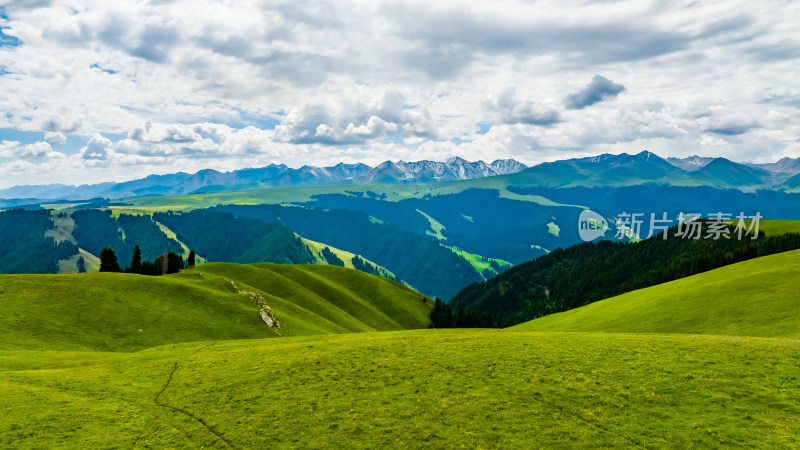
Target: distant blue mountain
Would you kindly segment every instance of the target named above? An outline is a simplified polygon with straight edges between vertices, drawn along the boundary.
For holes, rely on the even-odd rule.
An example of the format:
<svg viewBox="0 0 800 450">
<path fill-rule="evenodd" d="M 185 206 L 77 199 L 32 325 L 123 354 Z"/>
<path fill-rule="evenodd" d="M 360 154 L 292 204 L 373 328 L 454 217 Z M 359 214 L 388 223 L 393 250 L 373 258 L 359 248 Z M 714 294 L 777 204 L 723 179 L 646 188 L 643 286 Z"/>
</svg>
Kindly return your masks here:
<svg viewBox="0 0 800 450">
<path fill-rule="evenodd" d="M 624 153 L 619 155 L 606 154 L 593 157 L 572 159 L 540 164 L 505 177 L 509 186 L 570 187 L 613 187 L 632 186 L 651 183 L 675 186 L 708 186 L 727 189 L 738 189 L 746 191 L 753 191 L 759 189 L 785 189 L 783 183 L 800 171 L 800 164 L 795 172 L 777 172 L 751 165 L 737 163 L 724 158 L 713 158 L 709 160 L 693 157 L 686 160 L 675 160 L 671 162 L 650 152 L 645 151 L 634 155 Z M 781 167 L 789 169 L 795 167 L 785 160 Z"/>
<path fill-rule="evenodd" d="M 212 192 L 272 186 L 288 186 L 378 182 L 383 183 L 399 183 L 465 180 L 481 177 L 513 173 L 528 167 L 512 159 L 494 161 L 490 165 L 481 161 L 470 162 L 460 158 L 451 158 L 444 162 L 422 161 L 407 163 L 402 161 L 395 163 L 388 161 L 375 167 L 359 163 L 355 164 L 340 163 L 329 167 L 303 166 L 295 170 L 283 164 L 272 164 L 259 168 L 250 168 L 225 172 L 207 169 L 191 174 L 181 172 L 164 175 L 153 175 L 140 179 L 119 183 L 104 183 L 92 185 L 70 186 L 61 184 L 16 186 L 0 191 L 0 199 L 15 199 L 20 198 L 46 200 L 63 199 L 82 199 L 94 197 L 119 198 L 141 196 L 173 195 Z"/>
<path fill-rule="evenodd" d="M 181 172 L 164 175 L 153 175 L 128 182 L 73 186 L 60 184 L 42 185 L 23 185 L 0 190 L 0 198 L 5 200 L 0 206 L 21 203 L 8 201 L 22 198 L 32 200 L 84 199 L 97 197 L 116 198 L 204 193 L 281 186 L 380 183 L 409 183 L 474 180 L 475 187 L 484 187 L 480 179 L 504 174 L 503 182 L 510 186 L 568 187 L 613 187 L 632 186 L 651 183 L 674 186 L 707 186 L 751 192 L 761 189 L 800 191 L 800 159 L 783 158 L 779 162 L 764 164 L 737 163 L 724 158 L 692 157 L 681 159 L 674 158 L 664 159 L 651 152 L 644 151 L 637 154 L 602 155 L 543 163 L 529 168 L 513 159 L 497 160 L 487 164 L 482 161 L 470 162 L 458 157 L 441 162 L 423 160 L 415 162 L 387 161 L 374 167 L 363 164 L 339 164 L 327 167 L 305 166 L 296 169 L 280 164 L 223 172 L 207 169 L 191 174 Z"/>
</svg>

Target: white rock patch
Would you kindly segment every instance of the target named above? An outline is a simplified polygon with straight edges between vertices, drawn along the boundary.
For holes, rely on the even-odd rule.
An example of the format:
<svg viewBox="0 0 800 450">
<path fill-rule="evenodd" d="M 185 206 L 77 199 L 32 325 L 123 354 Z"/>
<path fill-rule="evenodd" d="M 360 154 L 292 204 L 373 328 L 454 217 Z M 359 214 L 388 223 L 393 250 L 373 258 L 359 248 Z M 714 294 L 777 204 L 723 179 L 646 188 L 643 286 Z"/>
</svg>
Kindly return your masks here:
<svg viewBox="0 0 800 450">
<path fill-rule="evenodd" d="M 259 307 L 259 313 L 262 320 L 270 327 L 280 330 L 281 326 L 274 313 L 267 304 L 265 298 L 261 295 L 257 293 L 240 289 L 235 282 L 229 280 L 231 285 L 237 293 L 249 296 Z"/>
</svg>

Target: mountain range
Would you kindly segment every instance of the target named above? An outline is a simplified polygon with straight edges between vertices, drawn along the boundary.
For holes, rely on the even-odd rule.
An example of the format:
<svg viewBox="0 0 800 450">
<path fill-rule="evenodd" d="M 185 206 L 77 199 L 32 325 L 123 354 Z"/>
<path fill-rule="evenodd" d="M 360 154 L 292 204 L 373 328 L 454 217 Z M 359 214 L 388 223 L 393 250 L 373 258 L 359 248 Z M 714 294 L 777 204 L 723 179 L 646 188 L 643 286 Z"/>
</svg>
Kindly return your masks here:
<svg viewBox="0 0 800 450">
<path fill-rule="evenodd" d="M 564 160 L 540 164 L 505 177 L 505 183 L 510 186 L 577 187 L 612 187 L 631 186 L 650 183 L 677 186 L 707 186 L 726 189 L 736 189 L 748 192 L 765 189 L 794 191 L 800 187 L 800 159 L 785 158 L 776 163 L 762 164 L 737 163 L 725 158 L 707 158 L 694 156 L 684 159 L 664 159 L 651 152 L 644 151 L 634 155 L 623 153 L 618 155 L 606 154 L 590 157 Z"/>
<path fill-rule="evenodd" d="M 793 158 L 785 157 L 776 162 L 759 164 L 748 162 L 742 163 L 743 165 L 776 173 L 791 173 L 795 174 L 800 173 L 800 158 Z M 685 158 L 676 158 L 672 157 L 666 158 L 666 161 L 675 166 L 685 170 L 692 171 L 700 169 L 704 167 L 713 161 L 719 158 L 707 157 L 703 157 L 695 155 Z"/>
<path fill-rule="evenodd" d="M 70 186 L 61 184 L 41 185 L 22 185 L 0 190 L 0 199 L 45 200 L 76 200 L 102 197 L 113 199 L 130 197 L 195 194 L 286 186 L 311 186 L 378 183 L 383 184 L 399 184 L 466 181 L 465 187 L 485 187 L 484 178 L 500 176 L 497 181 L 508 186 L 575 187 L 612 187 L 631 186 L 649 183 L 676 186 L 706 186 L 750 192 L 766 189 L 800 192 L 800 158 L 784 158 L 776 162 L 763 164 L 739 163 L 720 157 L 662 158 L 648 150 L 637 154 L 607 154 L 542 163 L 531 167 L 512 159 L 496 160 L 489 164 L 482 161 L 471 162 L 459 157 L 450 158 L 445 161 L 385 162 L 373 167 L 362 163 L 349 164 L 343 163 L 326 167 L 306 166 L 291 168 L 284 164 L 272 164 L 259 168 L 250 168 L 224 172 L 208 169 L 191 174 L 183 172 L 163 175 L 151 175 L 144 178 L 120 183 L 110 182 L 90 185 Z M 8 208 L 25 201 L 2 200 Z"/>
<path fill-rule="evenodd" d="M 397 162 L 387 161 L 374 167 L 362 163 L 350 164 L 340 163 L 334 166 L 320 167 L 306 165 L 296 169 L 290 168 L 284 164 L 272 164 L 259 168 L 250 168 L 225 172 L 207 169 L 191 174 L 183 172 L 164 175 L 153 175 L 140 179 L 118 183 L 109 182 L 89 185 L 72 186 L 60 184 L 40 185 L 22 185 L 0 190 L 0 199 L 82 199 L 100 197 L 115 198 L 142 196 L 194 194 L 266 187 L 285 186 L 376 183 L 409 183 L 465 180 L 489 176 L 509 174 L 525 169 L 526 165 L 512 159 L 496 160 L 489 164 L 482 161 L 471 162 L 459 157 L 454 157 L 442 162 L 424 160 L 415 162 Z"/>
</svg>

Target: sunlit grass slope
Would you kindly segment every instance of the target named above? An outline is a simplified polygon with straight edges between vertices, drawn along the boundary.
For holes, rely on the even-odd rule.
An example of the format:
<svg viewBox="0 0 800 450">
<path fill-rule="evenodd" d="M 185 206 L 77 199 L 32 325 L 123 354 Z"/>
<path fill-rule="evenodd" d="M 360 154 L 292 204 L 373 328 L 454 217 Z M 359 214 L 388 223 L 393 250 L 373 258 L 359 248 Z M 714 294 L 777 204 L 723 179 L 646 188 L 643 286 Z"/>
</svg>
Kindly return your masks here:
<svg viewBox="0 0 800 450">
<path fill-rule="evenodd" d="M 543 317 L 511 328 L 522 331 L 563 331 L 712 334 L 800 338 L 800 251 L 792 251 L 742 262 L 693 276 L 621 295 L 566 312 Z"/>
<path fill-rule="evenodd" d="M 128 274 L 96 273 L 61 275 L 0 275 L 0 327 L 3 331 L 2 349 L 93 350 L 128 351 L 172 343 L 207 340 L 408 329 L 428 327 L 431 301 L 423 302 L 421 294 L 383 278 L 351 269 L 332 266 L 283 266 L 270 264 L 247 265 L 210 263 L 172 275 L 153 277 Z M 261 317 L 262 303 L 268 305 L 280 326 L 268 326 Z"/>
<path fill-rule="evenodd" d="M 395 274 L 384 267 L 351 252 L 345 251 L 329 245 L 301 237 L 302 241 L 308 248 L 315 260 L 314 264 L 331 264 L 325 258 L 322 253 L 323 249 L 327 248 L 344 263 L 344 267 L 353 268 L 353 260 L 357 255 L 368 265 L 372 267 L 375 273 L 390 277 L 395 277 Z"/>
<path fill-rule="evenodd" d="M 800 221 L 794 220 L 761 220 L 759 223 L 759 229 L 762 230 L 770 235 L 776 235 L 790 233 L 800 233 Z M 747 226 L 750 226 L 749 220 Z"/>
<path fill-rule="evenodd" d="M 0 351 L 0 418 L 0 447 L 27 448 L 389 448 L 631 448 L 735 448 L 739 447 L 790 448 L 800 445 L 798 361 L 800 357 L 800 340 L 672 335 L 549 333 L 467 330 L 422 330 L 412 331 L 183 344 L 127 353 Z"/>
</svg>

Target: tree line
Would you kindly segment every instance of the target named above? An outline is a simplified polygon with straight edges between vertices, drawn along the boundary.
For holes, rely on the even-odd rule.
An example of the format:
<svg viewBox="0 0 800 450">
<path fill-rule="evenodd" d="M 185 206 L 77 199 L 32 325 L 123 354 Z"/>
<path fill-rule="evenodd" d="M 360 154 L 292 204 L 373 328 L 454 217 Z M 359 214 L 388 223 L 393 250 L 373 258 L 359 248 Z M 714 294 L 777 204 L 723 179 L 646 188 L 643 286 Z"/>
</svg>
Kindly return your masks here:
<svg viewBox="0 0 800 450">
<path fill-rule="evenodd" d="M 155 276 L 176 273 L 185 268 L 194 266 L 196 262 L 196 255 L 193 249 L 190 251 L 187 261 L 184 261 L 183 257 L 173 252 L 165 252 L 152 261 L 143 261 L 141 251 L 138 245 L 135 245 L 132 256 L 130 265 L 123 270 L 119 264 L 116 254 L 112 247 L 107 247 L 102 250 L 100 256 L 100 272 L 121 272 Z"/>
</svg>

